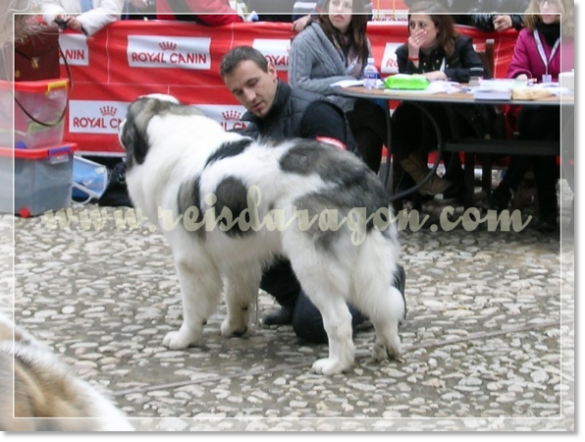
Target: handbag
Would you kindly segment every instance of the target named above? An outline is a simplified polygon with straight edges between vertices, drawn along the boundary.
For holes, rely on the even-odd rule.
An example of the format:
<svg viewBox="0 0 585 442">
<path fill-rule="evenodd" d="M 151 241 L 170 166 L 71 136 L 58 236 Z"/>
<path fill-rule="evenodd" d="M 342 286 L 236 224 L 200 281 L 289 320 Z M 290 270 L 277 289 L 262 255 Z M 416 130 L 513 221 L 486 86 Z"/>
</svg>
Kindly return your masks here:
<svg viewBox="0 0 585 442">
<path fill-rule="evenodd" d="M 72 86 L 71 81 L 71 74 L 65 57 L 60 47 L 59 42 L 60 31 L 57 25 L 36 25 L 20 40 L 14 43 L 14 77 L 15 81 L 40 81 L 60 78 L 60 71 L 59 58 L 61 54 L 66 68 L 69 80 L 69 84 L 68 93 Z M 51 127 L 60 124 L 65 116 L 67 108 L 67 104 L 65 105 L 61 114 L 57 120 L 52 122 L 47 122 L 39 120 L 32 115 L 15 96 L 15 102 L 22 111 L 29 119 L 38 124 L 45 127 Z"/>
<path fill-rule="evenodd" d="M 14 44 L 14 81 L 35 81 L 60 78 L 60 73 L 59 58 L 60 54 L 59 37 L 59 28 L 55 25 L 48 26 L 35 26 L 34 32 L 30 32 Z"/>
</svg>

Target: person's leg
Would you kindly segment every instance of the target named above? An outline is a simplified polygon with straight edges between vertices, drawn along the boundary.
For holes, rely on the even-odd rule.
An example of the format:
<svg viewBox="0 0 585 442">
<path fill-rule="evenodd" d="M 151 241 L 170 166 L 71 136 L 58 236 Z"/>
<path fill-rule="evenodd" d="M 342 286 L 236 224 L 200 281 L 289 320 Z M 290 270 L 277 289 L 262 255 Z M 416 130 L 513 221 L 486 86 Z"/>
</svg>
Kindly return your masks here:
<svg viewBox="0 0 585 442">
<path fill-rule="evenodd" d="M 317 344 L 322 344 L 328 342 L 327 334 L 324 328 L 322 315 L 303 291 L 301 291 L 297 300 L 293 315 L 292 324 L 293 330 L 298 337 L 306 341 Z M 352 318 L 352 328 L 360 324 L 366 320 L 366 317 L 358 310 L 350 304 L 348 305 Z"/>
<path fill-rule="evenodd" d="M 417 105 L 405 102 L 398 106 L 392 117 L 392 139 L 391 150 L 394 156 L 394 161 L 398 162 L 407 174 L 418 184 L 430 173 L 427 164 L 428 146 L 436 144 L 436 136 L 434 128 L 429 122 L 428 118 Z M 423 194 L 435 195 L 446 191 L 450 186 L 450 182 L 441 178 L 435 174 L 418 191 Z"/>
<path fill-rule="evenodd" d="M 557 218 L 558 214 L 558 204 L 556 186 L 557 181 L 559 177 L 558 168 L 556 162 L 556 157 L 548 156 L 540 156 L 534 158 L 534 172 L 539 208 L 539 212 L 538 221 L 536 225 L 537 229 L 544 232 L 555 232 L 558 228 Z"/>
<path fill-rule="evenodd" d="M 274 325 L 289 324 L 292 322 L 293 312 L 298 297 L 301 290 L 301 286 L 292 269 L 290 262 L 286 259 L 280 259 L 264 272 L 261 281 L 260 288 L 267 292 L 276 299 L 278 303 L 283 307 L 280 310 L 264 316 L 262 319 L 264 325 Z"/>
<path fill-rule="evenodd" d="M 356 100 L 353 110 L 346 114 L 349 125 L 356 142 L 358 150 L 362 158 L 371 170 L 377 173 L 380 167 L 382 152 L 382 147 L 385 142 L 387 137 L 386 116 L 384 111 L 381 107 L 369 100 Z"/>
</svg>

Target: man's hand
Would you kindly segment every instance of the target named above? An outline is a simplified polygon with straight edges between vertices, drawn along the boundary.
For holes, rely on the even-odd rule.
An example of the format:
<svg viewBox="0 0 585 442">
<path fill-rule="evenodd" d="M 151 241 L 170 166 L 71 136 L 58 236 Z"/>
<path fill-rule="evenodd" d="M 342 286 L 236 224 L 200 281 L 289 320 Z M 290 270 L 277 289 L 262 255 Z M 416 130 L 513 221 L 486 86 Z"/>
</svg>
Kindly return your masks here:
<svg viewBox="0 0 585 442">
<path fill-rule="evenodd" d="M 300 18 L 294 21 L 292 25 L 292 30 L 295 32 L 299 32 L 303 30 L 307 24 L 310 18 L 310 14 Z"/>
<path fill-rule="evenodd" d="M 81 24 L 77 18 L 76 16 L 65 16 L 63 18 L 67 25 L 67 27 L 73 30 L 81 32 L 85 32 L 84 31 Z"/>
<path fill-rule="evenodd" d="M 493 20 L 495 30 L 499 32 L 502 32 L 511 28 L 512 28 L 512 19 L 510 15 L 499 15 L 494 18 L 494 22 Z"/>
</svg>

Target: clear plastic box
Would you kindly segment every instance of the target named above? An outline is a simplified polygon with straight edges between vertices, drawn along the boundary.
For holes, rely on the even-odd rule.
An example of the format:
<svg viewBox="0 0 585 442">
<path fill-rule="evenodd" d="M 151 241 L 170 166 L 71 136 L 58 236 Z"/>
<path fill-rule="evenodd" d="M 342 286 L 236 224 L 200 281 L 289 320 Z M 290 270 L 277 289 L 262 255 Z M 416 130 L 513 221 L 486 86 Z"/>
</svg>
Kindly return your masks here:
<svg viewBox="0 0 585 442">
<path fill-rule="evenodd" d="M 0 146 L 12 146 L 22 149 L 27 149 L 55 145 L 61 143 L 63 139 L 65 116 L 68 100 L 69 79 L 52 79 L 50 80 L 14 82 L 14 145 L 12 139 L 12 128 L 4 126 L 7 119 L 3 119 L 3 125 L 0 129 Z M 11 83 L 2 82 L 1 89 L 7 89 L 12 87 Z"/>
<path fill-rule="evenodd" d="M 71 203 L 73 159 L 73 154 L 77 149 L 77 145 L 73 143 L 67 143 L 54 146 L 30 149 L 17 149 L 0 147 L 0 186 L 7 190 L 12 189 L 12 163 L 14 167 L 14 204 L 12 204 L 12 192 L 5 192 L 8 198 L 0 198 L 0 212 L 17 214 L 24 217 L 39 215 L 51 210 L 57 210 L 68 207 Z"/>
</svg>

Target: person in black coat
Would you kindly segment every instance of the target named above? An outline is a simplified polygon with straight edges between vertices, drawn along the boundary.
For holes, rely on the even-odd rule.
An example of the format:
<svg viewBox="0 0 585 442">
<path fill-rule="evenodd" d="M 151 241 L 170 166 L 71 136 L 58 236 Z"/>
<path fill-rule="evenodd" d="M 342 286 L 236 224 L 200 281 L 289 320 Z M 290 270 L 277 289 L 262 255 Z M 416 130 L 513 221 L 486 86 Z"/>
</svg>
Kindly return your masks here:
<svg viewBox="0 0 585 442">
<path fill-rule="evenodd" d="M 438 2 L 422 1 L 412 5 L 408 16 L 409 36 L 407 42 L 399 47 L 396 51 L 399 73 L 424 75 L 428 80 L 446 80 L 463 83 L 469 82 L 471 68 L 477 68 L 483 71 L 484 65 L 473 47 L 471 38 L 459 34 L 455 31 L 453 19 Z M 450 105 L 446 104 L 402 102 L 392 116 L 392 151 L 405 172 L 417 183 L 421 182 L 428 174 L 427 160 L 429 149 L 437 146 L 438 138 L 437 132 L 425 115 L 425 111 L 431 114 L 437 123 L 443 140 L 459 136 L 474 136 L 483 137 L 485 132 L 481 106 L 472 104 Z M 463 193 L 463 173 L 458 155 L 445 155 L 446 173 L 441 179 L 436 174 L 419 189 L 420 193 L 430 195 L 442 194 L 445 198 L 459 196 Z"/>
<path fill-rule="evenodd" d="M 444 7 L 447 12 L 453 12 L 452 16 L 456 24 L 473 26 L 481 30 L 489 32 L 494 31 L 501 32 L 513 28 L 519 31 L 523 26 L 523 19 L 522 15 L 529 6 L 530 0 L 435 0 Z M 410 8 L 418 0 L 405 0 L 405 4 Z"/>
</svg>

